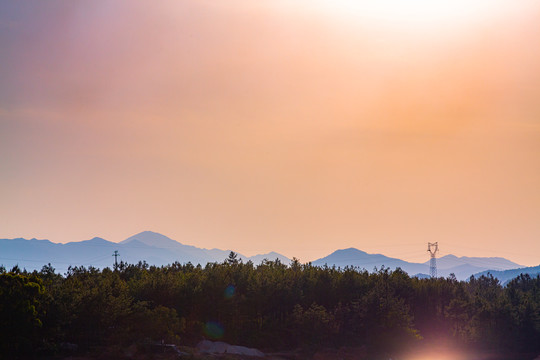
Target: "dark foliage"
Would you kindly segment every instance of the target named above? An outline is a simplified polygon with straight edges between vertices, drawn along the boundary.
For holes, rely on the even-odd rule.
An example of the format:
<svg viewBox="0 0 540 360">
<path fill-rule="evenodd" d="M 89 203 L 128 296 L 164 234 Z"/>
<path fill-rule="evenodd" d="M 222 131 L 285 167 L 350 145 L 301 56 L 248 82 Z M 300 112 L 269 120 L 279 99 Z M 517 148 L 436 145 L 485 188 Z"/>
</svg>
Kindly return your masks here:
<svg viewBox="0 0 540 360">
<path fill-rule="evenodd" d="M 484 276 L 460 283 L 455 277 L 432 279 L 411 278 L 401 270 L 391 271 L 385 268 L 372 273 L 351 268 L 322 268 L 300 263 L 295 259 L 289 267 L 277 261 L 265 261 L 258 266 L 240 261 L 232 254 L 222 263 L 211 263 L 204 267 L 177 263 L 162 267 L 149 266 L 143 262 L 134 265 L 121 262 L 115 270 L 78 267 L 73 267 L 64 275 L 57 274 L 49 264 L 39 272 L 28 273 L 17 268 L 0 272 L 0 352 L 23 357 L 29 354 L 45 355 L 60 351 L 63 344 L 76 344 L 79 352 L 106 346 L 127 346 L 152 341 L 161 341 L 192 344 L 203 338 L 218 339 L 236 344 L 276 350 L 308 346 L 316 347 L 364 346 L 368 351 L 394 353 L 416 343 L 444 339 L 462 347 L 486 348 L 503 353 L 540 353 L 540 277 L 520 276 L 504 287 L 495 278 Z"/>
</svg>

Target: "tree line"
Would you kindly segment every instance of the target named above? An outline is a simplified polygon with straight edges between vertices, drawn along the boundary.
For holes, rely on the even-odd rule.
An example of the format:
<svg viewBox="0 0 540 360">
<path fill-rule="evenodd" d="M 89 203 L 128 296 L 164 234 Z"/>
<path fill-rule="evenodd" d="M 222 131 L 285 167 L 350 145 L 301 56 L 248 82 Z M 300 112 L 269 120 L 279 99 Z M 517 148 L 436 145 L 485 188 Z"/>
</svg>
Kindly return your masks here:
<svg viewBox="0 0 540 360">
<path fill-rule="evenodd" d="M 268 350 L 277 350 L 312 347 L 366 346 L 366 351 L 392 353 L 425 342 L 444 340 L 457 346 L 484 349 L 510 354 L 540 354 L 540 277 L 520 276 L 503 286 L 492 276 L 471 277 L 468 281 L 457 281 L 455 277 L 427 279 L 411 277 L 401 270 L 377 269 L 373 272 L 352 268 L 319 267 L 293 260 L 290 265 L 266 260 L 258 265 L 240 262 L 232 252 L 223 263 L 210 263 L 205 266 L 175 263 L 159 267 L 140 262 L 136 264 L 119 263 L 115 268 L 70 267 L 65 274 L 58 274 L 50 264 L 38 271 L 28 272 L 15 267 L 10 270 L 0 269 L 0 353 L 14 357 L 47 356 L 60 352 L 64 344 L 75 344 L 80 352 L 113 346 L 120 347 L 152 341 L 161 341 L 191 345 L 204 338 Z"/>
</svg>

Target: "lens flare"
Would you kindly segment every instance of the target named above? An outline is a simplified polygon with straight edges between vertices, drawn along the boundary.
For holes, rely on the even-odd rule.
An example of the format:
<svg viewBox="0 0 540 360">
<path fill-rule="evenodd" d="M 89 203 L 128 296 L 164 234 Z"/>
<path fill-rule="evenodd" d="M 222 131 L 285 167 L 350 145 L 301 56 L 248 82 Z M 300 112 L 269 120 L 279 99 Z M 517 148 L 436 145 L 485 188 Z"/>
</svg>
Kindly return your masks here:
<svg viewBox="0 0 540 360">
<path fill-rule="evenodd" d="M 478 354 L 468 353 L 441 348 L 438 352 L 437 350 L 421 351 L 404 357 L 405 360 L 465 360 L 473 358 L 478 358 Z"/>
<path fill-rule="evenodd" d="M 230 285 L 225 289 L 224 294 L 225 299 L 230 299 L 235 296 L 236 289 L 234 285 Z"/>
</svg>

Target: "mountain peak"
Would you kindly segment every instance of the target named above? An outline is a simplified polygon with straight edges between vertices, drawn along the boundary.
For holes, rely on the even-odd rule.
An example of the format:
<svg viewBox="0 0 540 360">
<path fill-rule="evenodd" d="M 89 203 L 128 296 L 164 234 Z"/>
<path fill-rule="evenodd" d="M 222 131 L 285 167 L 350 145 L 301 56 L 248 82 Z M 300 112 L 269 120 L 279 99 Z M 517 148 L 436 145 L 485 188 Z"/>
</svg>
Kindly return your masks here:
<svg viewBox="0 0 540 360">
<path fill-rule="evenodd" d="M 167 237 L 159 233 L 153 231 L 147 230 L 145 231 L 143 231 L 133 236 L 140 236 L 138 235 L 145 236 L 158 236 Z"/>
<path fill-rule="evenodd" d="M 384 264 L 385 266 L 389 266 L 391 262 L 395 262 L 396 260 L 401 261 L 397 259 L 393 259 L 380 254 L 369 254 L 361 250 L 352 247 L 350 248 L 337 250 L 323 258 L 313 261 L 313 265 L 333 265 L 341 267 L 350 266 L 372 267 L 372 265 L 377 265 Z"/>
<path fill-rule="evenodd" d="M 355 254 L 353 255 L 360 255 L 364 256 L 369 254 L 361 250 L 351 247 L 352 248 L 340 249 L 335 251 L 331 254 L 328 256 L 335 255 L 339 255 L 339 256 Z"/>
<path fill-rule="evenodd" d="M 95 237 L 93 238 L 87 241 L 100 242 L 108 241 L 100 237 Z"/>
<path fill-rule="evenodd" d="M 136 240 L 147 245 L 158 247 L 165 248 L 173 246 L 181 245 L 180 243 L 166 236 L 156 232 L 150 231 L 143 231 L 128 238 L 119 243 L 126 244 Z"/>
<path fill-rule="evenodd" d="M 255 265 L 259 264 L 263 261 L 266 260 L 273 261 L 277 259 L 281 261 L 282 263 L 286 264 L 290 264 L 291 260 L 285 256 L 274 251 L 264 254 L 259 254 L 249 257 L 244 257 L 242 254 L 241 258 L 245 261 L 252 261 Z"/>
</svg>

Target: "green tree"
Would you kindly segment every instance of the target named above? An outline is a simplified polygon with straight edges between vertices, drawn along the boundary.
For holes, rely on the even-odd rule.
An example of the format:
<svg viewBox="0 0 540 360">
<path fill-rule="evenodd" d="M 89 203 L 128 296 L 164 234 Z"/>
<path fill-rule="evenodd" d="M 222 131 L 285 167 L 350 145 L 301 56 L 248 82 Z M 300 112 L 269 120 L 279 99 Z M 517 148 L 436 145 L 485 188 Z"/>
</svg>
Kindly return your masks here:
<svg viewBox="0 0 540 360">
<path fill-rule="evenodd" d="M 40 279 L 33 275 L 10 273 L 0 273 L 0 353 L 20 356 L 34 352 L 40 344 L 39 333 L 42 323 L 41 299 L 44 293 L 44 288 Z"/>
</svg>

